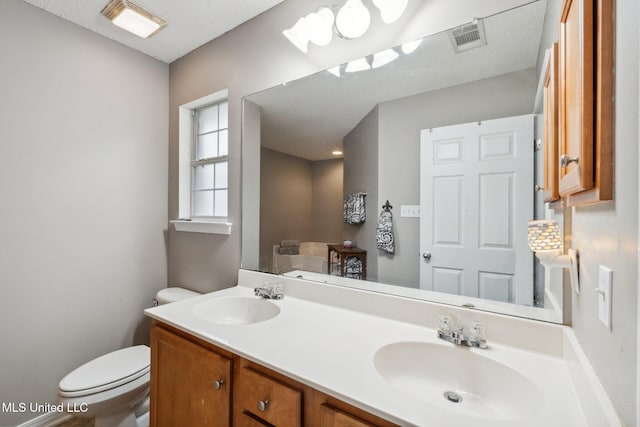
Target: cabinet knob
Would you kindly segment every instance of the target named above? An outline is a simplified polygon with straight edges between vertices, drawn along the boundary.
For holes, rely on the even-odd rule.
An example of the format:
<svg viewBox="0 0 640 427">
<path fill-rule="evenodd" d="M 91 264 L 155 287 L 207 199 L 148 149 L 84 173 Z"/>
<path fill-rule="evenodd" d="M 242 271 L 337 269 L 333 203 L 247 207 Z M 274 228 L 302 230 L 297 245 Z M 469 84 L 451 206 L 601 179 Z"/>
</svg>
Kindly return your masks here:
<svg viewBox="0 0 640 427">
<path fill-rule="evenodd" d="M 566 168 L 569 164 L 574 163 L 579 164 L 579 159 L 578 157 L 574 158 L 569 157 L 567 154 L 562 154 L 560 158 L 560 164 L 562 168 Z"/>
<path fill-rule="evenodd" d="M 260 400 L 257 405 L 259 410 L 259 411 L 264 412 L 266 411 L 269 405 L 269 400 Z"/>
<path fill-rule="evenodd" d="M 222 386 L 224 384 L 224 380 L 223 379 L 219 379 L 221 380 L 214 381 L 213 386 L 215 390 L 219 390 Z"/>
</svg>

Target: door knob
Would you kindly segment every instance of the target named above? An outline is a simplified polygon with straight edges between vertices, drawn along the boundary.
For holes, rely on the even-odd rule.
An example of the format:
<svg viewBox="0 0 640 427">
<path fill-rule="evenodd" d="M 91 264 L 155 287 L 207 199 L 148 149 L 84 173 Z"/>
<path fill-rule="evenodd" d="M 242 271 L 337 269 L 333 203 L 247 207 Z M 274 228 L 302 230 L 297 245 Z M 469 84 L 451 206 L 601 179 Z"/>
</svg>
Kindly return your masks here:
<svg viewBox="0 0 640 427">
<path fill-rule="evenodd" d="M 574 163 L 578 164 L 579 163 L 579 159 L 578 157 L 574 158 L 569 157 L 567 154 L 562 154 L 560 158 L 560 164 L 562 168 L 566 168 L 569 164 Z"/>
<path fill-rule="evenodd" d="M 426 260 L 430 260 L 432 256 L 433 255 L 429 252 L 426 252 L 422 254 L 422 257 Z"/>
</svg>

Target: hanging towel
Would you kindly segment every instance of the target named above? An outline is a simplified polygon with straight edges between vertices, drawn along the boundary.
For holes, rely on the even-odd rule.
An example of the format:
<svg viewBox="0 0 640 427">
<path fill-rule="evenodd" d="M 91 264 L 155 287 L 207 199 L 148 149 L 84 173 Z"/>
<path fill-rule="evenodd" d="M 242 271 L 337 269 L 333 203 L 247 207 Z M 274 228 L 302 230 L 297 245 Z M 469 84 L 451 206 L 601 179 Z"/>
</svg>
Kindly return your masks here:
<svg viewBox="0 0 640 427">
<path fill-rule="evenodd" d="M 390 211 L 384 210 L 380 214 L 376 230 L 376 234 L 377 248 L 382 250 L 390 254 L 394 254 L 394 240 L 392 220 L 392 215 Z"/>
<path fill-rule="evenodd" d="M 343 222 L 349 224 L 359 224 L 364 223 L 366 219 L 365 208 L 365 197 L 366 193 L 359 192 L 345 195 L 344 200 Z"/>
</svg>

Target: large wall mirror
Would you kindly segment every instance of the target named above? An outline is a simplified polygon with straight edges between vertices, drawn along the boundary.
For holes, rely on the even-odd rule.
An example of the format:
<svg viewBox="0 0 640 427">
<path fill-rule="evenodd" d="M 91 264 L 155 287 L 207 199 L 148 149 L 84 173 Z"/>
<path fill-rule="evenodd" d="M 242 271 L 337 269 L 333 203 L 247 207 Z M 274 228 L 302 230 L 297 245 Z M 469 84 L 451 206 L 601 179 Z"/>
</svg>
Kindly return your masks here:
<svg viewBox="0 0 640 427">
<path fill-rule="evenodd" d="M 562 272 L 546 271 L 538 265 L 526 244 L 527 220 L 552 217 L 562 223 L 562 213 L 548 210 L 534 189 L 541 180 L 542 154 L 533 140 L 543 138 L 542 121 L 536 103 L 544 52 L 557 38 L 560 0 L 541 0 L 472 21 L 463 26 L 425 37 L 419 44 L 398 46 L 384 52 L 245 97 L 243 107 L 243 144 L 260 144 L 260 160 L 243 158 L 244 167 L 253 173 L 252 183 L 243 189 L 260 192 L 244 199 L 243 211 L 259 211 L 259 223 L 243 218 L 243 268 L 419 298 L 562 323 L 563 288 Z M 524 158 L 517 170 L 491 170 L 468 177 L 473 165 L 450 169 L 456 156 L 477 160 L 484 156 Z M 529 130 L 508 132 L 496 125 L 515 118 Z M 484 258 L 492 262 L 500 259 L 505 269 L 496 272 L 477 263 Z M 468 141 L 457 144 L 458 130 L 479 134 Z M 448 169 L 438 173 L 431 163 L 436 155 Z M 389 227 L 393 237 L 393 247 L 383 245 Z M 446 252 L 456 245 L 465 247 L 460 252 Z M 344 249 L 343 241 L 350 241 L 353 247 Z M 476 234 L 475 238 L 462 236 L 462 232 Z M 355 72 L 358 64 L 368 69 Z M 483 244 L 492 250 L 483 253 Z"/>
</svg>

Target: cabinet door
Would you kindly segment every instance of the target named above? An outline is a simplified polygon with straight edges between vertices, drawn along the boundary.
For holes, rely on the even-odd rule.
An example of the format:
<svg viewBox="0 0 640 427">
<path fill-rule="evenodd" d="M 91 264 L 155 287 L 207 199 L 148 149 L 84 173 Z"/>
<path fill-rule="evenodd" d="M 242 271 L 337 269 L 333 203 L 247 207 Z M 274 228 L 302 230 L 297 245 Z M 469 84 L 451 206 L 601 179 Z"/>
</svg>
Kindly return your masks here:
<svg viewBox="0 0 640 427">
<path fill-rule="evenodd" d="M 560 81 L 561 94 L 560 99 L 560 157 L 561 161 L 559 191 L 561 197 L 591 189 L 595 186 L 594 177 L 594 16 L 593 0 L 565 0 L 561 18 L 559 55 Z"/>
<path fill-rule="evenodd" d="M 241 424 L 241 422 L 248 422 L 248 414 L 252 414 L 254 418 L 258 418 L 262 421 L 280 427 L 298 427 L 302 425 L 302 391 L 276 380 L 248 367 L 244 367 L 240 371 L 234 390 L 236 426 L 252 424 Z"/>
<path fill-rule="evenodd" d="M 151 334 L 151 426 L 160 427 L 178 427 L 213 426 L 226 427 L 230 426 L 231 360 L 216 353 L 157 326 L 153 326 Z"/>
<path fill-rule="evenodd" d="M 559 191 L 558 187 L 559 175 L 559 168 L 558 149 L 559 137 L 558 114 L 559 110 L 558 101 L 558 72 L 557 68 L 558 58 L 558 44 L 554 43 L 551 47 L 543 84 L 544 150 L 544 202 L 551 202 L 559 200 Z"/>
</svg>

